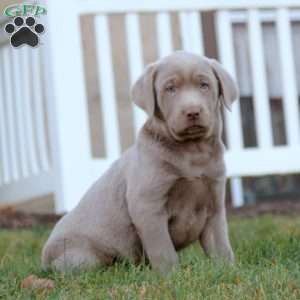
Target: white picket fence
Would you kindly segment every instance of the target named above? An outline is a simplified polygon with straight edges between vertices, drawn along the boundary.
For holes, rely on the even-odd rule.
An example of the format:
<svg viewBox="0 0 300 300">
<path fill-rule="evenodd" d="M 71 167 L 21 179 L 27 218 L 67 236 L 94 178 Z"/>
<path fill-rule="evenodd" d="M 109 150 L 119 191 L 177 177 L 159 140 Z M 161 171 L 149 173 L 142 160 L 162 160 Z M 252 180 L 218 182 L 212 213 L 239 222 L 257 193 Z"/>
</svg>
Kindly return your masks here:
<svg viewBox="0 0 300 300">
<path fill-rule="evenodd" d="M 179 13 L 180 33 L 183 43 L 183 49 L 202 54 L 204 50 L 201 24 L 201 11 L 216 10 L 216 25 L 219 56 L 226 69 L 236 76 L 236 61 L 234 53 L 232 27 L 235 22 L 244 23 L 248 26 L 255 115 L 258 147 L 244 148 L 239 101 L 235 103 L 231 112 L 225 115 L 228 145 L 226 156 L 227 169 L 231 181 L 233 204 L 237 206 L 243 204 L 243 193 L 240 177 L 279 174 L 300 173 L 300 125 L 298 96 L 295 65 L 295 56 L 299 53 L 293 53 L 291 29 L 291 20 L 300 20 L 300 0 L 262 0 L 258 1 L 244 0 L 205 1 L 177 0 L 146 1 L 129 0 L 119 1 L 73 0 L 59 1 L 45 1 L 48 11 L 46 27 L 47 35 L 43 41 L 44 45 L 34 50 L 25 47 L 21 49 L 12 49 L 7 43 L 0 46 L 0 128 L 1 132 L 0 159 L 1 164 L 0 183 L 0 201 L 13 202 L 54 192 L 57 212 L 69 211 L 76 205 L 87 188 L 121 153 L 119 126 L 117 116 L 116 85 L 114 81 L 110 34 L 108 23 L 110 15 L 117 13 L 125 15 L 125 27 L 128 57 L 123 58 L 128 60 L 130 84 L 134 82 L 144 68 L 139 17 L 141 13 L 155 13 L 159 56 L 163 56 L 173 51 L 170 17 L 170 12 Z M 96 158 L 92 156 L 84 73 L 83 51 L 81 43 L 80 21 L 79 15 L 93 14 L 96 37 L 99 83 L 104 126 L 104 135 L 107 154 L 105 158 Z M 277 29 L 280 59 L 277 63 L 281 66 L 283 106 L 287 136 L 287 146 L 274 146 L 272 135 L 271 115 L 263 49 L 262 28 L 262 21 L 275 21 Z M 140 128 L 145 119 L 144 113 L 134 106 L 135 133 Z"/>
<path fill-rule="evenodd" d="M 0 203 L 4 201 L 8 202 L 35 197 L 49 193 L 54 191 L 52 166 L 49 157 L 47 130 L 47 121 L 46 117 L 47 109 L 45 101 L 45 90 L 43 90 L 42 63 L 42 47 L 32 50 L 27 47 L 18 50 L 13 49 L 7 42 L 0 47 L 0 164 Z"/>
</svg>

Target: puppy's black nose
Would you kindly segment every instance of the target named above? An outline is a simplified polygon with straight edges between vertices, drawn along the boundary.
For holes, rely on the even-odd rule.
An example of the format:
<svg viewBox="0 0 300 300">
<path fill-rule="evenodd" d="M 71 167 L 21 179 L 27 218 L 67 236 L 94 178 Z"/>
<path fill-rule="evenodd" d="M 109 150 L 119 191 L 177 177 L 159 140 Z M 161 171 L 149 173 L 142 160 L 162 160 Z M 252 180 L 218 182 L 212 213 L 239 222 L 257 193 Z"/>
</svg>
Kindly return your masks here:
<svg viewBox="0 0 300 300">
<path fill-rule="evenodd" d="M 199 119 L 200 115 L 200 112 L 198 111 L 189 111 L 191 112 L 187 112 L 186 115 L 188 120 L 195 120 Z"/>
</svg>

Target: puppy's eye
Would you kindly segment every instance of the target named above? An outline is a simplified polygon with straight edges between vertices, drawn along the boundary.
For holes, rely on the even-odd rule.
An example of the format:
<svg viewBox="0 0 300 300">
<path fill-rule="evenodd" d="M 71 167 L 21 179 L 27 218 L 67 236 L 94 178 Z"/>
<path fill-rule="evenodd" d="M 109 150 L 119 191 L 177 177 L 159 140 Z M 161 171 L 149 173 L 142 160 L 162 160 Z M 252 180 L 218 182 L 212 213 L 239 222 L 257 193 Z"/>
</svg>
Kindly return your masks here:
<svg viewBox="0 0 300 300">
<path fill-rule="evenodd" d="M 171 85 L 167 85 L 165 88 L 165 90 L 167 93 L 174 94 L 176 91 L 176 86 L 172 84 L 169 84 Z"/>
<path fill-rule="evenodd" d="M 199 85 L 202 90 L 208 90 L 209 88 L 209 84 L 206 82 L 203 81 L 199 83 L 201 84 Z"/>
</svg>

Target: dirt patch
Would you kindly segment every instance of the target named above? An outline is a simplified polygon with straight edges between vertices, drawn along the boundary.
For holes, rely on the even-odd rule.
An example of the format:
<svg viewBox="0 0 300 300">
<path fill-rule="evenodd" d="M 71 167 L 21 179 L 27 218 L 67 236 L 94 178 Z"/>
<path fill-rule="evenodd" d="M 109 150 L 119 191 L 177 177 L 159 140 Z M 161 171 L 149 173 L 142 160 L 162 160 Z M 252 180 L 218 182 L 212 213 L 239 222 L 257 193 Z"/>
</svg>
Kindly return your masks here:
<svg viewBox="0 0 300 300">
<path fill-rule="evenodd" d="M 30 228 L 40 226 L 52 225 L 58 221 L 61 217 L 60 215 L 52 214 L 42 214 L 30 213 L 19 211 L 14 208 L 15 207 L 7 207 L 0 208 L 0 228 L 16 229 L 23 228 Z"/>
<path fill-rule="evenodd" d="M 37 226 L 53 226 L 61 217 L 61 215 L 51 214 L 45 214 L 29 213 L 16 210 L 14 207 L 4 207 L 0 209 L 0 228 L 15 229 L 27 228 L 31 228 Z M 249 205 L 238 208 L 228 208 L 227 211 L 229 216 L 249 217 L 253 217 L 265 214 L 296 216 L 296 215 L 300 216 L 300 201 L 282 201 L 274 202 L 269 202 L 261 203 L 253 205 Z"/>
</svg>

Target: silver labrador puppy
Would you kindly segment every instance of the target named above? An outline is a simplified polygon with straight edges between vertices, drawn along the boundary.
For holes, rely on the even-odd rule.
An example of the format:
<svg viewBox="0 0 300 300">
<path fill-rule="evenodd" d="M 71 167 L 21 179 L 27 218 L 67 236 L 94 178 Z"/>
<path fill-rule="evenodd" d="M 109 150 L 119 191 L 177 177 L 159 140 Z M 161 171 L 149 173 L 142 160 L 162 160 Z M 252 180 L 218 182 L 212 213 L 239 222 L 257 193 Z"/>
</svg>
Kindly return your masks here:
<svg viewBox="0 0 300 300">
<path fill-rule="evenodd" d="M 144 254 L 154 268 L 164 274 L 178 263 L 177 251 L 198 240 L 208 256 L 220 257 L 232 262 L 234 258 L 228 237 L 225 204 L 225 185 L 224 146 L 221 140 L 222 125 L 221 114 L 222 104 L 229 108 L 238 95 L 238 89 L 232 78 L 217 61 L 182 51 L 178 51 L 148 66 L 145 71 L 133 86 L 131 99 L 140 107 L 147 112 L 149 118 L 141 130 L 136 143 L 123 154 L 91 187 L 75 209 L 61 219 L 55 227 L 43 250 L 42 263 L 44 268 L 51 268 L 61 271 L 98 265 L 110 265 L 117 257 L 127 257 L 139 262 Z"/>
</svg>

